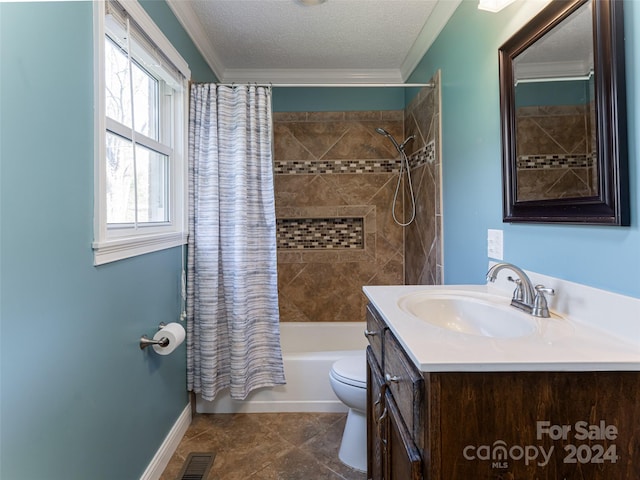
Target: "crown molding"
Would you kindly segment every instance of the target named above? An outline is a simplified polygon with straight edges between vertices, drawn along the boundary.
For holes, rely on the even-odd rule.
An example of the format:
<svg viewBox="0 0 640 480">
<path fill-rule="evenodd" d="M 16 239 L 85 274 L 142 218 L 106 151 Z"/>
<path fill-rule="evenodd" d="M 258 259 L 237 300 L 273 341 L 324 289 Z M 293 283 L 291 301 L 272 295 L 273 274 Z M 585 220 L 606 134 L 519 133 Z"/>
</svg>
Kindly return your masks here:
<svg viewBox="0 0 640 480">
<path fill-rule="evenodd" d="M 251 82 L 266 83 L 310 83 L 314 84 L 327 83 L 403 83 L 403 79 L 398 69 L 358 69 L 354 70 L 346 69 L 225 69 L 221 82 L 230 83 L 234 82 L 243 83 Z"/>
<path fill-rule="evenodd" d="M 576 79 L 580 77 L 587 79 L 593 71 L 593 66 L 589 61 L 575 60 L 577 61 L 559 62 L 551 62 L 525 63 L 518 64 L 515 68 L 516 77 L 516 81 L 553 79 L 560 80 L 563 78 L 572 79 Z"/>
<path fill-rule="evenodd" d="M 449 1 L 438 1 L 423 28 L 414 42 L 400 68 L 402 81 L 406 81 L 413 72 L 455 11 L 462 2 L 462 0 L 451 0 Z"/>
<path fill-rule="evenodd" d="M 224 70 L 224 66 L 213 49 L 209 41 L 206 33 L 198 17 L 191 6 L 190 2 L 182 0 L 167 0 L 165 1 L 189 36 L 200 53 L 217 78 L 221 80 Z"/>
</svg>

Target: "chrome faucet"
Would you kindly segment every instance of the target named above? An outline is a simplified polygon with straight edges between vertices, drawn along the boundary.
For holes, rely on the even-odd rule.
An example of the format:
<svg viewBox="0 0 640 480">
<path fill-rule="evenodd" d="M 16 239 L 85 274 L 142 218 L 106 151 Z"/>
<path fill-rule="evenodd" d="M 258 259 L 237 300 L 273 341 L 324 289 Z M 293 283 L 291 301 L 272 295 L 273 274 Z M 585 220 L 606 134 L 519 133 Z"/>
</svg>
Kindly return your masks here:
<svg viewBox="0 0 640 480">
<path fill-rule="evenodd" d="M 499 272 L 504 269 L 508 269 L 514 272 L 518 278 L 514 280 L 509 276 L 509 280 L 514 281 L 516 285 L 511 302 L 511 305 L 534 316 L 548 318 L 550 314 L 547 305 L 546 299 L 544 295 L 546 293 L 552 295 L 556 294 L 552 288 L 546 288 L 542 285 L 533 286 L 532 282 L 523 270 L 512 264 L 504 262 L 498 263 L 491 267 L 487 273 L 486 278 L 488 282 L 494 282 Z"/>
</svg>

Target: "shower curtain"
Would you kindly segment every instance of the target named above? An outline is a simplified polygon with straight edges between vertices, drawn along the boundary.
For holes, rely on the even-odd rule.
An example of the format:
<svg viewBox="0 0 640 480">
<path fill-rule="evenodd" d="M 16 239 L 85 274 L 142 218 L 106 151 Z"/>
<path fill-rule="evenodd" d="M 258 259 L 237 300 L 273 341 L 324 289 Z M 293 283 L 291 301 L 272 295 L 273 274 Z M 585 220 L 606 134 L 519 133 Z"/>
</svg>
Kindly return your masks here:
<svg viewBox="0 0 640 480">
<path fill-rule="evenodd" d="M 272 157 L 271 89 L 267 87 L 199 84 L 191 86 L 189 129 L 189 228 L 187 266 L 187 364 L 188 389 L 211 401 L 222 388 L 229 387 L 232 399 L 243 399 L 255 388 L 285 384 L 280 341 L 277 288 L 275 216 Z"/>
</svg>

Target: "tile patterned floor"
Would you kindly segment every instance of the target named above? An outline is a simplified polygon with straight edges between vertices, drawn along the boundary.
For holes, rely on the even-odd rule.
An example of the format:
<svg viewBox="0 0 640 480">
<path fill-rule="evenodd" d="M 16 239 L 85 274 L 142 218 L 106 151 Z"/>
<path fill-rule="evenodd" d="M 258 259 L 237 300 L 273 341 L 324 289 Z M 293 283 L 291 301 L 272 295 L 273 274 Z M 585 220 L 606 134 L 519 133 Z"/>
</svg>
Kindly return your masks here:
<svg viewBox="0 0 640 480">
<path fill-rule="evenodd" d="M 213 466 L 206 480 L 366 480 L 366 474 L 354 470 L 341 463 L 337 457 L 346 415 L 339 413 L 270 413 L 266 414 L 196 414 L 190 426 L 164 472 L 160 480 L 177 480 L 186 458 L 190 452 L 204 452 L 213 451 L 216 455 Z"/>
</svg>

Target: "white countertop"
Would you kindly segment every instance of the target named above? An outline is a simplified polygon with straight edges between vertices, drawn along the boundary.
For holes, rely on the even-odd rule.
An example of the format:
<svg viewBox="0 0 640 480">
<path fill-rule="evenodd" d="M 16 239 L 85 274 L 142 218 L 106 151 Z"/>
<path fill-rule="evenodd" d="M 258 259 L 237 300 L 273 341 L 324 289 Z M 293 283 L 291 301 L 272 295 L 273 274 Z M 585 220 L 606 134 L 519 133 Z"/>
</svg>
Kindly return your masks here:
<svg viewBox="0 0 640 480">
<path fill-rule="evenodd" d="M 484 337 L 450 331 L 430 324 L 402 310 L 398 305 L 398 300 L 406 295 L 427 290 L 434 292 L 440 291 L 471 292 L 504 296 L 506 303 L 510 301 L 510 294 L 486 285 L 426 286 L 363 286 L 364 293 L 382 316 L 417 368 L 425 372 L 531 371 L 640 371 L 640 346 L 633 341 L 628 342 L 565 315 L 551 320 L 539 319 L 539 328 L 532 334 L 523 337 L 509 338 Z"/>
</svg>

